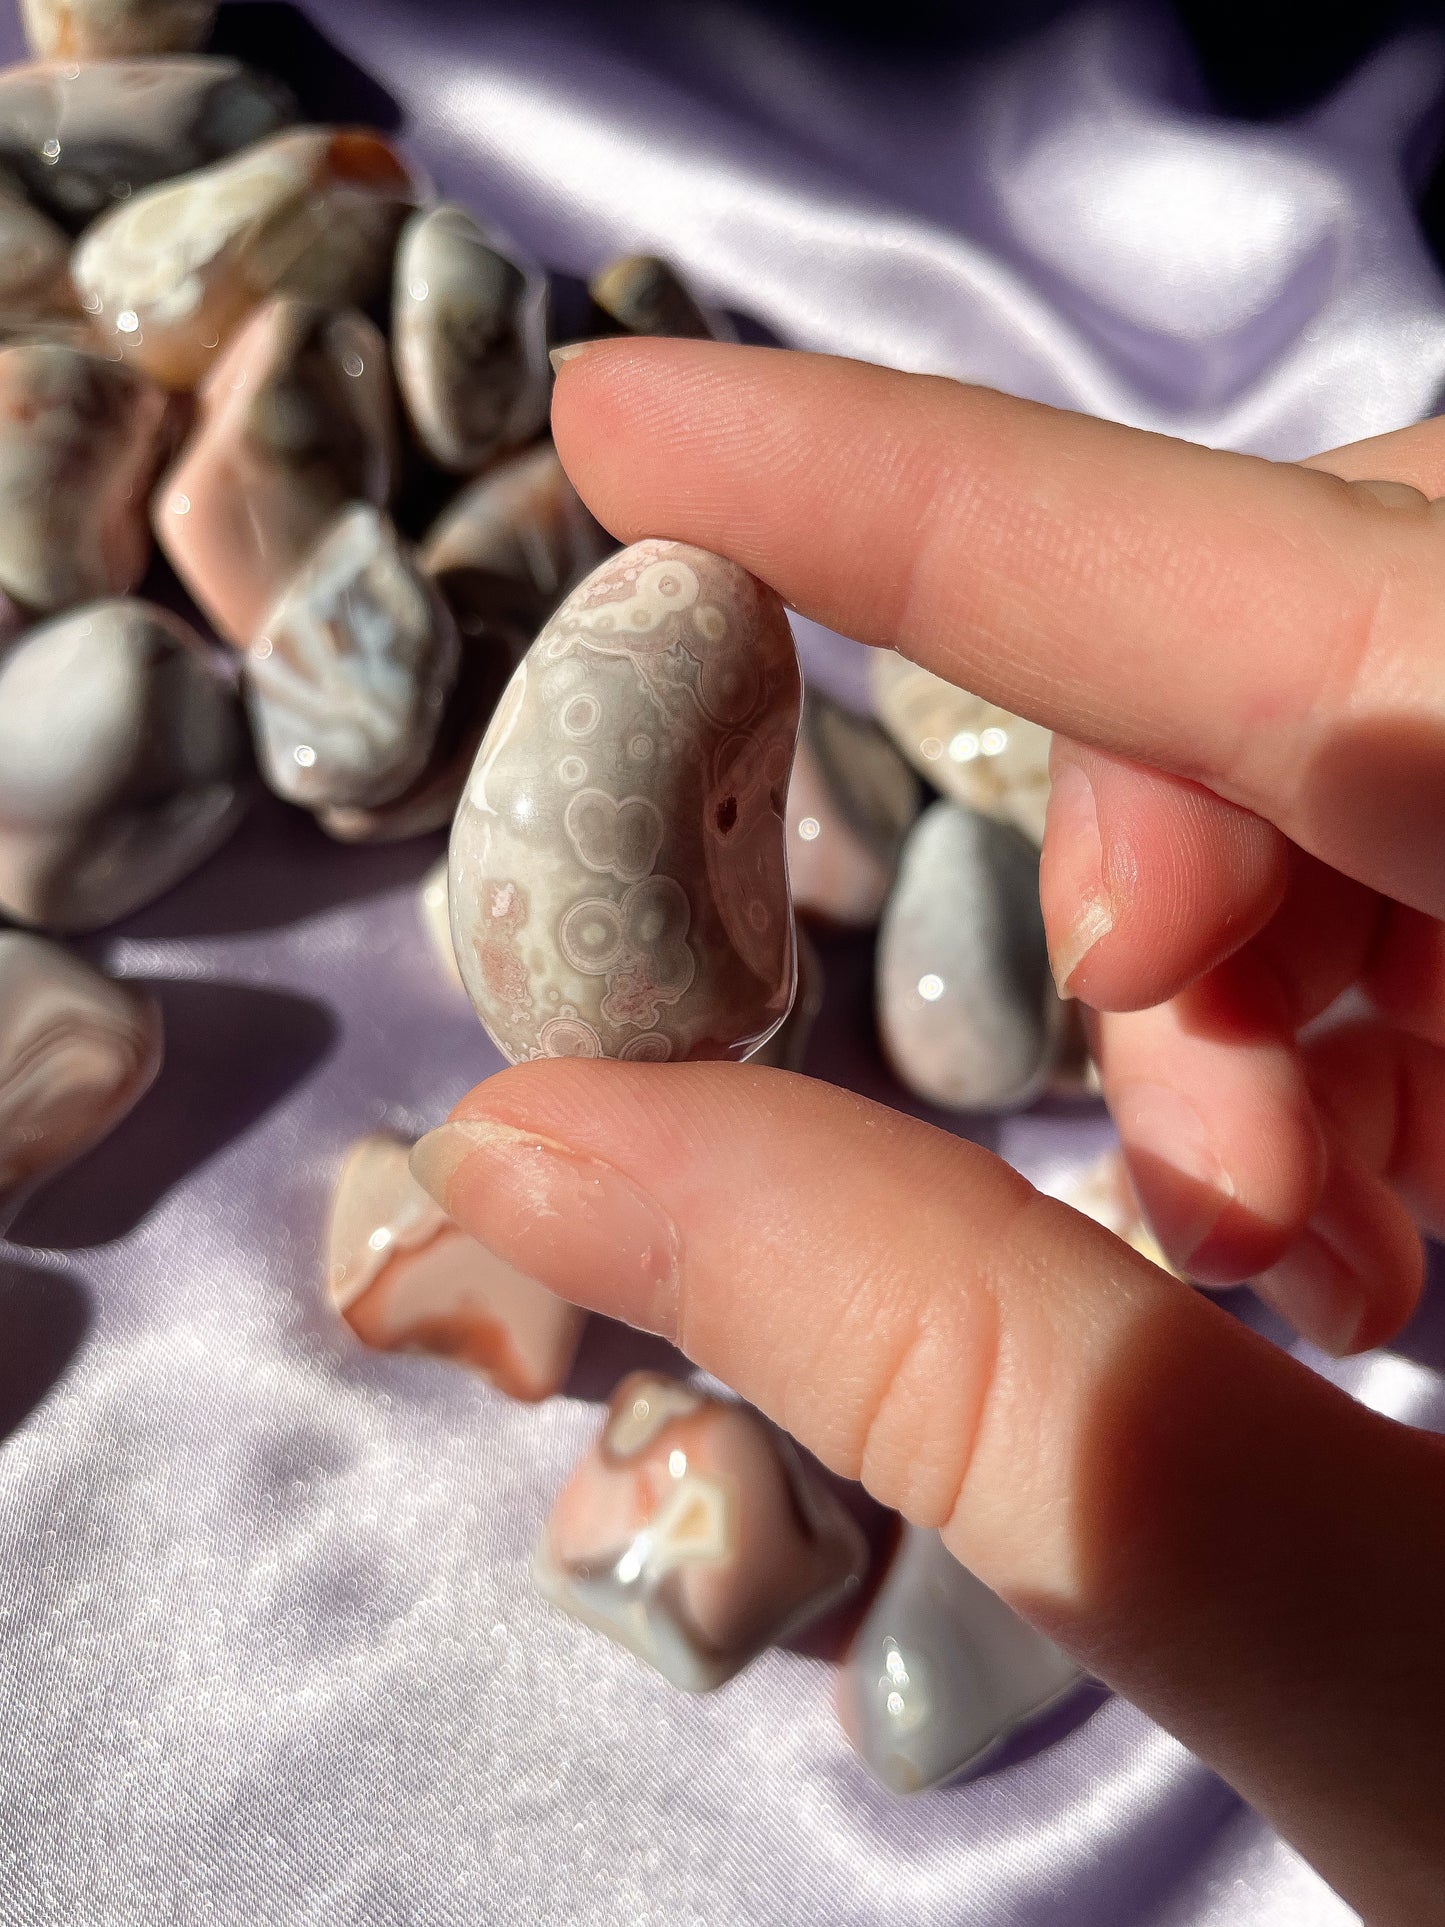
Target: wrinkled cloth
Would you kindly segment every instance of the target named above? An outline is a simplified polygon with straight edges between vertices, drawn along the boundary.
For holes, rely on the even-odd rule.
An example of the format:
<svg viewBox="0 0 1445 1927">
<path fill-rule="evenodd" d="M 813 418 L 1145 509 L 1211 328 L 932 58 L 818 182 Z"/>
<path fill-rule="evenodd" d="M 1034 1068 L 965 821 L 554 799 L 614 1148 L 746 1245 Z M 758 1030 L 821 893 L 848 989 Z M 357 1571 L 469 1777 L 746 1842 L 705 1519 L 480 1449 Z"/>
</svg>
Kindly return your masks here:
<svg viewBox="0 0 1445 1927">
<path fill-rule="evenodd" d="M 158 1086 L 122 1131 L 28 1206 L 0 1255 L 0 1919 L 8 1924 L 593 1922 L 858 1927 L 1331 1927 L 1355 1917 L 1213 1774 L 1120 1698 L 1076 1706 L 982 1779 L 902 1802 L 879 1789 L 850 1754 L 830 1710 L 831 1670 L 810 1648 L 772 1652 L 715 1697 L 688 1699 L 533 1596 L 526 1559 L 550 1500 L 593 1433 L 614 1378 L 665 1350 L 595 1321 L 567 1397 L 524 1409 L 444 1363 L 365 1353 L 325 1308 L 321 1248 L 329 1190 L 346 1144 L 368 1130 L 422 1131 L 499 1061 L 427 947 L 414 892 L 439 843 L 350 850 L 267 802 L 219 860 L 87 951 L 160 995 L 170 1056 Z M 1425 36 L 1386 49 L 1325 104 L 1286 127 L 1212 119 L 1178 42 L 1151 12 L 1081 12 L 990 58 L 887 63 L 766 24 L 742 8 L 310 0 L 305 13 L 336 59 L 282 7 L 226 8 L 222 36 L 296 60 L 310 100 L 389 111 L 435 179 L 555 269 L 582 276 L 624 249 L 668 252 L 701 289 L 786 341 L 959 376 L 1206 441 L 1289 458 L 1429 413 L 1445 372 L 1445 293 L 1410 211 L 1445 74 L 1441 43 Z M 1331 1370 L 1352 1391 L 1409 1422 L 1445 1427 L 1445 1329 L 1438 1296 L 1399 1346 Z M 829 1002 L 809 1068 L 904 1104 L 870 1041 L 866 942 L 828 948 Z M 1051 1189 L 1110 1139 L 1097 1110 L 1062 1106 L 966 1128 Z M 859 649 L 802 624 L 809 671 L 855 701 L 864 687 Z"/>
</svg>

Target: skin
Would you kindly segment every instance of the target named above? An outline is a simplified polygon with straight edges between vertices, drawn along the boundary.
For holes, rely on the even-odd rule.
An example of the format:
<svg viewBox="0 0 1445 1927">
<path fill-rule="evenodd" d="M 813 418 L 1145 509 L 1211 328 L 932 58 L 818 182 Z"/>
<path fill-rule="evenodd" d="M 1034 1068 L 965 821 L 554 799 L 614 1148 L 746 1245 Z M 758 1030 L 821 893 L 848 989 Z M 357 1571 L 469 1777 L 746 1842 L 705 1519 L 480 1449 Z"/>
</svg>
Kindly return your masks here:
<svg viewBox="0 0 1445 1927">
<path fill-rule="evenodd" d="M 1445 424 L 1428 423 L 1296 466 L 1219 453 L 962 386 L 819 357 L 690 342 L 625 340 L 594 345 L 562 366 L 553 413 L 558 450 L 587 506 L 620 540 L 672 536 L 733 557 L 813 619 L 916 660 L 1059 733 L 1042 887 L 1056 974 L 1087 1007 L 1105 1084 L 1145 1203 L 1172 1258 L 1213 1285 L 1250 1278 L 1300 1330 L 1340 1353 L 1380 1343 L 1406 1319 L 1421 1289 L 1420 1227 L 1445 1228 L 1445 882 L 1438 841 L 1445 795 L 1445 505 Z M 1218 1768 L 1374 1924 L 1434 1919 L 1445 1878 L 1444 1442 L 1366 1410 L 978 1148 L 821 1083 L 755 1067 L 550 1061 L 493 1076 L 453 1113 L 479 1129 L 416 1166 L 468 1231 L 577 1302 L 662 1329 L 836 1468 L 944 1539 L 983 1579 Z M 565 1209 L 537 1247 L 541 1158 L 574 1160 Z M 1321 1036 L 1305 1027 L 1351 985 L 1359 1013 Z"/>
</svg>

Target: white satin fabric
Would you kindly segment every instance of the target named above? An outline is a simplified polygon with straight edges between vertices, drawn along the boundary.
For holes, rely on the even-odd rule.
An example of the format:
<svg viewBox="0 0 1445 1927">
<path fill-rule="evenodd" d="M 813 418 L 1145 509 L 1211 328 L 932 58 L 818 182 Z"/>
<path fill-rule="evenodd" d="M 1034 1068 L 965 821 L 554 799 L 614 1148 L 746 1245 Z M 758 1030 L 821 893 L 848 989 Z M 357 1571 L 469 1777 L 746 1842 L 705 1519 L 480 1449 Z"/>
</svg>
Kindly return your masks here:
<svg viewBox="0 0 1445 1927">
<path fill-rule="evenodd" d="M 0 1920 L 21 1927 L 178 1923 L 658 1923 L 660 1927 L 1336 1927 L 1353 1915 L 1204 1768 L 1126 1703 L 1109 1698 L 981 1780 L 904 1803 L 881 1792 L 851 1757 L 829 1710 L 830 1669 L 802 1652 L 773 1652 L 717 1696 L 690 1700 L 533 1597 L 525 1561 L 547 1504 L 592 1433 L 614 1376 L 659 1350 L 598 1326 L 567 1397 L 527 1410 L 441 1363 L 365 1354 L 323 1306 L 319 1237 L 342 1149 L 364 1131 L 424 1129 L 497 1061 L 429 951 L 413 894 L 436 843 L 373 852 L 337 849 L 299 818 L 266 806 L 216 864 L 92 950 L 160 991 L 171 1041 L 168 1070 L 129 1128 L 35 1202 L 0 1255 Z M 309 17 L 399 99 L 415 149 L 440 181 L 557 268 L 584 273 L 623 248 L 663 249 L 715 297 L 793 342 L 961 376 L 1199 439 L 1290 457 L 1427 413 L 1445 375 L 1445 292 L 1415 228 L 1407 169 L 1441 89 L 1442 48 L 1427 38 L 1387 50 L 1331 101 L 1292 127 L 1228 125 L 1204 113 L 1179 48 L 1148 12 L 1083 12 L 994 59 L 893 65 L 813 44 L 722 4 L 633 7 L 312 0 Z M 1352 1390 L 1413 1423 L 1445 1425 L 1445 1330 L 1431 1313 L 1400 1350 L 1341 1370 Z M 811 1068 L 899 1100 L 866 1041 L 866 955 L 847 945 L 829 951 L 830 1003 Z M 1050 1187 L 1106 1140 L 1099 1117 L 1054 1110 L 976 1132 Z M 861 688 L 856 651 L 808 630 L 809 666 L 845 694 Z"/>
</svg>

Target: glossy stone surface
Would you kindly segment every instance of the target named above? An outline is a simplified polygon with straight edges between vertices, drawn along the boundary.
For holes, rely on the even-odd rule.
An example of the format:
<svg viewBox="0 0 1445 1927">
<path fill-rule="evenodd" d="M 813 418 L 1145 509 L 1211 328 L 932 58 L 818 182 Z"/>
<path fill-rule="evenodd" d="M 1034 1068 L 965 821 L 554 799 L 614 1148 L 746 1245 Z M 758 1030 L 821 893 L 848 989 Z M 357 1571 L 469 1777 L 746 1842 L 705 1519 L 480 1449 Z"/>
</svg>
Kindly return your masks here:
<svg viewBox="0 0 1445 1927">
<path fill-rule="evenodd" d="M 401 795 L 426 767 L 457 670 L 458 644 L 454 624 L 438 592 L 418 567 L 387 516 L 368 505 L 353 505 L 333 522 L 271 610 L 246 657 L 245 685 L 262 772 L 275 793 L 309 807 L 373 807 Z"/>
<path fill-rule="evenodd" d="M 736 338 L 726 318 L 703 307 L 674 268 L 659 257 L 636 254 L 613 262 L 591 280 L 590 291 L 594 302 L 631 334 L 727 340 Z"/>
<path fill-rule="evenodd" d="M 452 944 L 449 907 L 447 858 L 443 855 L 427 872 L 418 891 L 418 903 L 422 924 L 443 976 L 459 990 L 464 988 Z"/>
<path fill-rule="evenodd" d="M 0 930 L 0 1228 L 29 1188 L 97 1143 L 129 1112 L 153 1081 L 162 1060 L 161 1016 L 151 997 L 106 977 L 56 943 L 25 932 Z"/>
<path fill-rule="evenodd" d="M 111 60 L 140 55 L 184 53 L 199 47 L 209 34 L 217 10 L 210 0 L 20 0 L 20 10 L 27 41 L 40 59 L 74 61 Z"/>
<path fill-rule="evenodd" d="M 806 694 L 787 807 L 789 873 L 797 910 L 841 927 L 868 928 L 877 922 L 893 880 L 903 841 L 921 805 L 920 784 L 884 731 L 813 689 Z"/>
<path fill-rule="evenodd" d="M 800 706 L 800 676 L 791 634 L 779 599 L 736 565 L 684 544 L 645 540 L 607 561 L 574 591 L 539 635 L 508 688 L 481 748 L 454 826 L 451 847 L 451 908 L 457 953 L 467 988 L 494 1042 L 511 1061 L 546 1055 L 618 1056 L 643 1061 L 744 1056 L 764 1040 L 788 1012 L 794 985 L 794 951 L 785 859 L 783 807 Z"/>
<path fill-rule="evenodd" d="M 17 178 L 0 171 L 0 330 L 8 339 L 38 324 L 60 324 L 72 330 L 86 326 L 69 275 L 70 238 L 42 212 L 30 205 Z"/>
<path fill-rule="evenodd" d="M 78 65 L 64 59 L 13 68 L 0 74 L 0 160 L 19 175 L 29 196 L 63 223 L 75 229 L 158 183 L 212 163 L 274 133 L 294 117 L 294 101 L 279 83 L 228 58 L 195 57 L 99 61 Z"/>
<path fill-rule="evenodd" d="M 464 638 L 493 639 L 521 654 L 564 596 L 617 546 L 576 496 L 550 441 L 501 461 L 462 490 L 437 519 L 419 549 L 420 560 L 447 598 Z"/>
<path fill-rule="evenodd" d="M 62 931 L 84 931 L 110 923 L 157 897 L 211 854 L 240 819 L 249 764 L 244 726 L 232 682 L 214 654 L 181 618 L 143 602 L 118 600 L 90 604 L 33 629 L 0 657 L 0 911 L 16 920 Z"/>
<path fill-rule="evenodd" d="M 441 467 L 464 473 L 480 469 L 498 450 L 531 439 L 545 423 L 550 390 L 546 345 L 546 284 L 493 247 L 471 215 L 452 203 L 414 213 L 402 233 L 394 273 L 392 339 L 398 382 L 410 419 L 424 448 Z"/>
<path fill-rule="evenodd" d="M 934 786 L 955 801 L 1016 826 L 1041 845 L 1050 784 L 1049 761 L 1052 732 L 955 687 L 892 652 L 875 651 L 869 664 L 879 718 L 912 765 Z"/>
<path fill-rule="evenodd" d="M 881 1040 L 897 1074 L 919 1097 L 954 1110 L 1009 1109 L 1024 1105 L 1042 1089 L 1052 1070 L 1064 1034 L 1064 1009 L 1050 972 L 1038 891 L 1039 852 L 1019 830 L 946 801 L 931 804 L 909 834 L 881 927 L 877 957 L 877 998 Z"/>
<path fill-rule="evenodd" d="M 157 492 L 153 513 L 156 535 L 180 578 L 219 633 L 231 642 L 245 647 L 315 541 L 351 500 L 383 505 L 390 495 L 395 464 L 395 417 L 386 344 L 376 327 L 356 310 L 335 310 L 292 297 L 279 297 L 262 305 L 240 329 L 208 375 L 199 396 L 197 424 L 181 456 Z"/>
<path fill-rule="evenodd" d="M 1061 1201 L 1105 1227 L 1161 1269 L 1177 1275 L 1147 1223 L 1124 1158 L 1118 1150 L 1111 1150 L 1081 1172 L 1075 1174 L 1053 1192 Z"/>
<path fill-rule="evenodd" d="M 866 1548 L 857 1524 L 777 1434 L 747 1407 L 701 1394 L 673 1379 L 635 1372 L 614 1391 L 601 1437 L 559 1495 L 534 1558 L 534 1577 L 543 1595 L 579 1620 L 618 1641 L 685 1691 L 707 1691 L 732 1677 L 769 1645 L 786 1638 L 856 1589 L 866 1567 Z"/>
<path fill-rule="evenodd" d="M 983 1766 L 1013 1734 L 1072 1690 L 1085 1675 L 1054 1643 L 1031 1627 L 949 1553 L 937 1533 L 906 1526 L 890 1569 L 859 1629 L 839 1678 L 838 1703 L 844 1730 L 863 1761 L 884 1784 L 899 1793 L 916 1793 Z"/>
<path fill-rule="evenodd" d="M 94 355 L 54 344 L 23 344 L 0 349 L 0 588 L 28 608 L 48 613 L 90 598 L 126 592 L 141 580 L 152 548 L 145 499 L 167 439 L 169 410 L 166 396 L 141 375 Z"/>
<path fill-rule="evenodd" d="M 805 927 L 799 924 L 795 931 L 797 955 L 797 983 L 792 1005 L 786 1018 L 761 1047 L 749 1057 L 748 1062 L 797 1072 L 802 1072 L 812 1030 L 823 1008 L 826 982 L 821 958 Z"/>
<path fill-rule="evenodd" d="M 334 1193 L 327 1240 L 328 1289 L 334 1307 L 363 1342 L 378 1350 L 424 1352 L 471 1367 L 512 1398 L 543 1400 L 561 1389 L 571 1368 L 585 1320 L 584 1313 L 509 1266 L 464 1233 L 411 1178 L 408 1144 L 380 1133 L 361 1140 L 349 1152 Z"/>
<path fill-rule="evenodd" d="M 364 304 L 385 282 L 398 229 L 419 192 L 418 184 L 389 142 L 367 130 L 307 128 L 278 135 L 226 160 L 140 194 L 96 222 L 76 247 L 73 265 L 75 284 L 103 342 L 172 388 L 194 387 L 241 322 L 265 297 L 282 291 L 330 305 Z"/>
</svg>

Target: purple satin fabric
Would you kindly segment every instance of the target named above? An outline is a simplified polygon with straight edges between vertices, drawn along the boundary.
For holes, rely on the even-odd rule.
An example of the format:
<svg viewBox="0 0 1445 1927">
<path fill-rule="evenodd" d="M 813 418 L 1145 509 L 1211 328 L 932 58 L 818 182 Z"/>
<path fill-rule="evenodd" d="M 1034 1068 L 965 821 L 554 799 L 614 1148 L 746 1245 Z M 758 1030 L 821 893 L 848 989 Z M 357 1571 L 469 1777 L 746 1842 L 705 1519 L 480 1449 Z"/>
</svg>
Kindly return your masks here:
<svg viewBox="0 0 1445 1927">
<path fill-rule="evenodd" d="M 809 1651 L 774 1651 L 720 1694 L 690 1700 L 534 1598 L 525 1562 L 547 1504 L 592 1434 L 614 1377 L 660 1349 L 596 1324 L 566 1399 L 522 1409 L 444 1364 L 364 1353 L 322 1304 L 320 1237 L 341 1150 L 366 1130 L 423 1130 L 498 1060 L 425 946 L 414 889 L 438 844 L 344 851 L 276 804 L 264 804 L 219 861 L 91 951 L 160 994 L 170 1050 L 162 1080 L 127 1127 L 30 1205 L 0 1259 L 0 1917 L 21 1927 L 136 1922 L 598 1922 L 960 1927 L 1328 1927 L 1355 1918 L 1209 1771 L 1120 1699 L 1077 1706 L 981 1780 L 900 1803 L 869 1781 L 832 1720 L 829 1668 Z M 999 57 L 893 65 L 824 47 L 720 3 L 682 8 L 309 0 L 308 18 L 353 64 L 348 100 L 386 89 L 435 179 L 555 267 L 581 275 L 625 248 L 666 251 L 713 297 L 795 343 L 958 376 L 1193 438 L 1289 458 L 1428 414 L 1445 377 L 1445 295 L 1409 205 L 1445 75 L 1441 42 L 1425 36 L 1386 50 L 1325 105 L 1288 127 L 1212 120 L 1177 43 L 1150 12 L 1083 11 Z M 1397 1349 L 1332 1370 L 1356 1394 L 1410 1422 L 1445 1427 L 1445 1323 L 1436 1302 Z M 869 1040 L 867 945 L 829 949 L 829 1004 L 809 1068 L 901 1103 Z M 1050 1189 L 1109 1137 L 1095 1110 L 1058 1106 L 974 1131 Z M 809 672 L 857 700 L 864 685 L 858 648 L 803 624 Z M 227 37 L 308 51 L 280 8 L 227 8 Z"/>
</svg>

